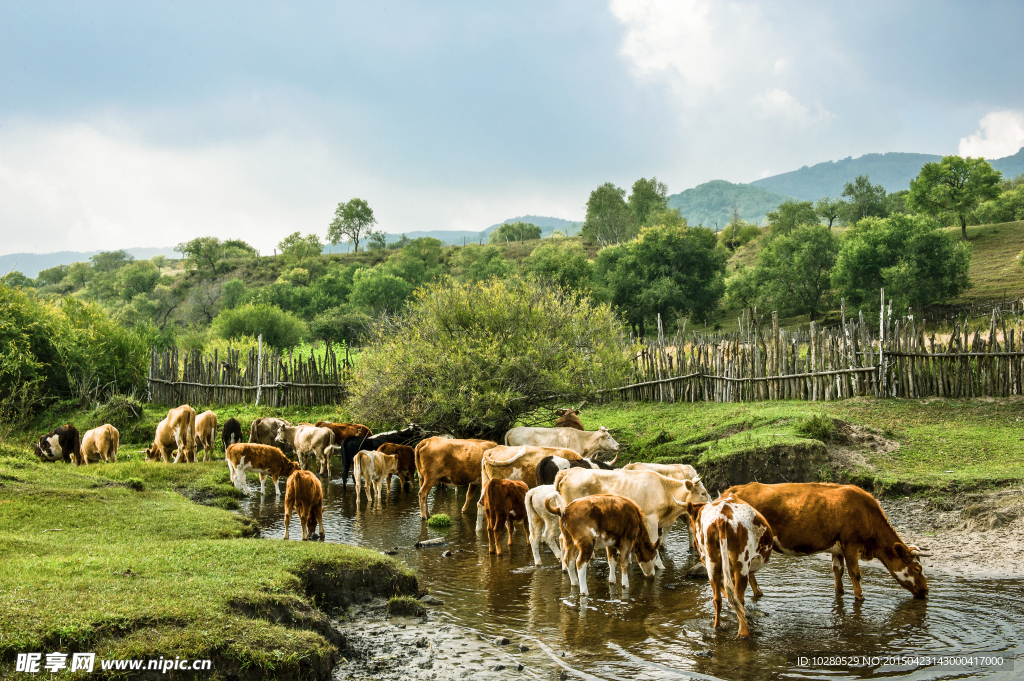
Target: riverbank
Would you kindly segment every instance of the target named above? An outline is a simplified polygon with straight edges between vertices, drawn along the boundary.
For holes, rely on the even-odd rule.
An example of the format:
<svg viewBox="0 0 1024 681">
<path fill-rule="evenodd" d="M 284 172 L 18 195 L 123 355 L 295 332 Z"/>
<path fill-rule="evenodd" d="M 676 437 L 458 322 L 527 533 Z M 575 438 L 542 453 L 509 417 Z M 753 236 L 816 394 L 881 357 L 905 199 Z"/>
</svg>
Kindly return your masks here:
<svg viewBox="0 0 1024 681">
<path fill-rule="evenodd" d="M 0 677 L 12 677 L 17 653 L 93 652 L 97 659 L 210 659 L 212 673 L 204 678 L 266 679 L 327 679 L 348 643 L 331 618 L 345 618 L 349 607 L 368 598 L 418 592 L 415 575 L 401 563 L 376 552 L 338 544 L 263 540 L 253 522 L 225 509 L 237 505 L 237 492 L 228 482 L 224 461 L 182 466 L 138 461 L 78 468 L 61 464 L 41 464 L 24 446 L 0 446 Z M 174 671 L 157 677 L 176 678 Z"/>
</svg>

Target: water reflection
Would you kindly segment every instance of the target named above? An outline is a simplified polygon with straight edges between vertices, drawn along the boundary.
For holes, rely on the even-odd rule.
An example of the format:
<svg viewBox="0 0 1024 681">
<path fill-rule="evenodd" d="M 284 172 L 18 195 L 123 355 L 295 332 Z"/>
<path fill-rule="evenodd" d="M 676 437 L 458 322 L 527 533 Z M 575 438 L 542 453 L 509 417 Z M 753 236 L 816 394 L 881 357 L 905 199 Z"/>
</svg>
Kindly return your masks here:
<svg viewBox="0 0 1024 681">
<path fill-rule="evenodd" d="M 600 679 L 670 679 L 684 676 L 729 679 L 857 679 L 881 676 L 919 679 L 972 678 L 1024 678 L 1024 659 L 1019 672 L 951 671 L 890 666 L 799 667 L 800 656 L 917 654 L 944 655 L 999 653 L 1012 658 L 1024 652 L 1024 580 L 970 580 L 934 577 L 928 600 L 913 599 L 877 562 L 862 566 L 866 601 L 857 603 L 850 593 L 838 601 L 834 596 L 830 561 L 819 558 L 797 559 L 776 554 L 757 577 L 766 595 L 757 601 L 747 597 L 751 641 L 736 640 L 737 624 L 731 609 L 723 607 L 723 628 L 712 630 L 713 613 L 708 582 L 684 577 L 693 562 L 686 531 L 679 525 L 669 533 L 665 569 L 649 580 L 633 564 L 629 590 L 608 586 L 608 565 L 600 556 L 587 571 L 591 596 L 582 600 L 545 545 L 542 567 L 534 567 L 526 533 L 517 529 L 511 552 L 501 557 L 488 555 L 485 535 L 475 533 L 475 513 L 461 514 L 466 490 L 431 492 L 430 509 L 452 517 L 451 528 L 431 529 L 420 521 L 416 493 L 393 488 L 382 503 L 356 502 L 353 485 L 326 484 L 324 522 L 328 539 L 385 551 L 399 546 L 398 558 L 416 570 L 422 584 L 444 599 L 443 616 L 488 635 L 536 642 L 530 654 L 545 658 L 544 647 L 572 669 Z M 261 499 L 258 494 L 243 504 L 243 512 L 257 521 L 266 536 L 279 539 L 283 533 L 283 500 L 270 493 Z M 448 543 L 444 548 L 413 549 L 414 542 L 442 535 Z"/>
</svg>

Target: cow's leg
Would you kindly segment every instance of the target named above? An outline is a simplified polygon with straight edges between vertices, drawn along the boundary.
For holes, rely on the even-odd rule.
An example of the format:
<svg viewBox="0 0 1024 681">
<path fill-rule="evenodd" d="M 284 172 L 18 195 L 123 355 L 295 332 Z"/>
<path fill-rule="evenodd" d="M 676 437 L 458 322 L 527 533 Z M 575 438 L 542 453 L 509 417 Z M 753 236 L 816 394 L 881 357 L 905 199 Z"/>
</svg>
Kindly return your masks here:
<svg viewBox="0 0 1024 681">
<path fill-rule="evenodd" d="M 840 596 L 844 594 L 844 589 L 842 583 L 842 579 L 844 572 L 844 567 L 845 563 L 843 555 L 839 554 L 832 554 L 832 570 L 834 574 L 834 583 L 836 596 Z"/>
<path fill-rule="evenodd" d="M 606 549 L 609 571 L 608 580 L 610 585 L 614 585 L 617 580 L 617 566 L 619 555 L 619 551 L 613 546 L 608 546 Z M 621 556 L 626 560 L 623 562 L 628 562 L 628 553 Z"/>
<path fill-rule="evenodd" d="M 537 523 L 530 523 L 529 540 L 536 567 L 541 565 L 541 558 L 540 547 L 543 539 L 541 529 Z M 543 529 L 546 531 L 546 527 Z"/>
<path fill-rule="evenodd" d="M 630 564 L 629 557 L 633 552 L 633 543 L 627 540 L 623 542 L 623 544 L 620 548 L 620 559 L 619 563 L 621 571 L 621 587 L 628 590 L 629 586 L 629 580 L 628 575 Z"/>
<path fill-rule="evenodd" d="M 735 588 L 734 598 L 730 596 L 730 603 L 736 615 L 739 622 L 739 630 L 738 637 L 742 639 L 749 639 L 750 637 L 745 611 L 744 597 L 747 584 L 747 577 L 741 574 L 740 570 L 736 569 L 733 572 L 733 581 Z"/>
<path fill-rule="evenodd" d="M 274 478 L 273 476 L 273 480 L 275 491 L 275 495 L 276 497 L 280 497 L 281 493 L 279 487 L 279 481 L 280 477 L 279 476 L 275 476 Z"/>
<path fill-rule="evenodd" d="M 469 507 L 473 489 L 475 486 L 479 487 L 479 483 L 470 483 L 467 487 L 466 496 L 466 500 L 461 510 L 462 513 L 466 513 Z M 477 527 L 477 531 L 480 531 L 482 528 L 478 519 Z M 421 490 L 423 486 L 421 482 Z"/>
<path fill-rule="evenodd" d="M 856 600 L 861 601 L 865 599 L 861 587 L 861 576 L 859 564 L 860 549 L 855 547 L 846 547 L 844 554 L 848 569 L 850 578 L 854 589 L 854 596 Z"/>
<path fill-rule="evenodd" d="M 566 540 L 566 549 L 563 554 L 563 559 L 565 563 L 563 567 L 563 571 L 567 571 L 569 576 L 571 586 L 578 586 L 579 582 L 575 559 L 578 548 L 575 543 Z"/>
<path fill-rule="evenodd" d="M 302 539 L 303 541 L 307 540 L 309 535 L 308 526 L 310 508 L 303 506 L 299 508 L 299 516 L 302 535 Z"/>
<path fill-rule="evenodd" d="M 514 526 L 515 521 L 514 517 L 510 514 L 507 519 L 508 539 L 508 545 L 511 551 L 513 539 Z"/>
<path fill-rule="evenodd" d="M 493 554 L 498 553 L 500 556 L 500 546 L 498 546 L 498 539 L 496 536 L 496 527 L 498 520 L 489 513 L 486 518 L 486 528 L 488 544 L 488 550 L 489 554 Z"/>
<path fill-rule="evenodd" d="M 754 599 L 759 598 L 764 595 L 757 582 L 755 576 L 755 575 L 752 571 L 749 575 L 749 582 L 752 589 Z"/>
<path fill-rule="evenodd" d="M 560 546 L 561 537 L 556 525 L 553 524 L 549 525 L 546 520 L 544 530 L 546 542 L 557 560 L 561 561 L 562 553 Z"/>
<path fill-rule="evenodd" d="M 287 540 L 289 539 L 290 519 L 291 521 L 292 508 L 286 500 L 284 521 L 285 529 L 284 535 L 283 539 Z"/>
<path fill-rule="evenodd" d="M 427 519 L 429 516 L 427 505 L 427 500 L 432 484 L 426 484 L 430 481 L 421 478 L 418 494 L 421 519 Z"/>
<path fill-rule="evenodd" d="M 261 496 L 265 494 L 265 484 L 267 475 L 264 471 L 259 474 L 260 478 L 260 484 Z"/>
<path fill-rule="evenodd" d="M 587 543 L 582 546 L 578 556 L 576 558 L 575 565 L 578 576 L 581 596 L 588 596 L 589 592 L 587 586 L 586 575 L 589 562 L 593 555 L 593 543 Z"/>
<path fill-rule="evenodd" d="M 325 538 L 325 530 L 323 524 L 323 505 L 322 500 L 316 507 L 315 512 L 316 518 L 319 525 L 319 537 L 322 542 Z"/>
<path fill-rule="evenodd" d="M 720 575 L 709 573 L 709 579 L 712 590 L 712 597 L 715 616 L 713 626 L 714 630 L 718 628 L 719 624 L 722 597 L 719 585 L 719 579 Z"/>
<path fill-rule="evenodd" d="M 651 543 L 657 542 L 659 538 L 659 531 L 657 519 L 656 517 L 647 517 L 645 519 Z M 654 561 L 656 569 L 664 569 L 665 567 L 660 555 L 660 546 L 658 551 L 656 552 Z"/>
</svg>

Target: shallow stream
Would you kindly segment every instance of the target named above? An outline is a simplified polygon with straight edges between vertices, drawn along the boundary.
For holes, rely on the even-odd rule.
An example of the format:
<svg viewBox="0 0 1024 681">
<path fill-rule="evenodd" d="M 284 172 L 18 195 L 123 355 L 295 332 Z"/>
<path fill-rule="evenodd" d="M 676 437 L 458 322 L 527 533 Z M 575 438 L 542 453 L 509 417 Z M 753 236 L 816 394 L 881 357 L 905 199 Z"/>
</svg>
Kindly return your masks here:
<svg viewBox="0 0 1024 681">
<path fill-rule="evenodd" d="M 431 492 L 431 512 L 448 514 L 454 522 L 449 529 L 432 529 L 420 520 L 416 492 L 393 490 L 381 508 L 362 500 L 357 506 L 351 482 L 347 490 L 335 482 L 325 486 L 325 539 L 380 550 L 398 550 L 397 556 L 416 571 L 421 585 L 445 601 L 438 617 L 490 637 L 501 635 L 531 648 L 523 656 L 528 678 L 551 678 L 558 669 L 570 669 L 573 678 L 640 680 L 690 678 L 751 679 L 854 679 L 887 677 L 921 679 L 1024 679 L 1024 580 L 969 579 L 930 575 L 930 596 L 919 601 L 899 586 L 877 561 L 861 564 L 866 601 L 855 603 L 849 583 L 844 598 L 835 599 L 830 561 L 822 557 L 797 559 L 775 554 L 757 576 L 765 596 L 756 602 L 746 593 L 752 641 L 736 640 L 737 619 L 723 603 L 724 626 L 712 630 L 713 613 L 708 582 L 684 577 L 696 558 L 689 552 L 687 531 L 680 522 L 669 532 L 664 557 L 667 568 L 648 580 L 634 563 L 627 593 L 607 585 L 607 562 L 597 557 L 588 573 L 591 596 L 583 602 L 545 546 L 542 567 L 534 567 L 526 535 L 518 526 L 511 552 L 501 557 L 488 555 L 485 535 L 475 533 L 475 502 L 466 516 L 460 513 L 464 492 Z M 258 493 L 243 503 L 242 512 L 254 519 L 270 540 L 283 536 L 283 496 L 276 499 L 268 480 L 268 495 L 261 499 Z M 1004 668 L 917 665 L 893 658 L 918 657 L 1003 657 Z M 416 541 L 441 536 L 448 542 L 445 547 L 414 549 Z M 291 537 L 301 537 L 297 517 L 292 519 Z"/>
</svg>

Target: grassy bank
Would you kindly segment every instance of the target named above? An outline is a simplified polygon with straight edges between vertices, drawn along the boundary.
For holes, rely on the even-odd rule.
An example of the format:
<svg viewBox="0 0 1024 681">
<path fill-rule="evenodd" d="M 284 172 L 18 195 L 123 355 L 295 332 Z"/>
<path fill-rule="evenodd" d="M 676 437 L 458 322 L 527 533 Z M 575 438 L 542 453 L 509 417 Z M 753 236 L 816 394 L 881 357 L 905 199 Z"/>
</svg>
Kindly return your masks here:
<svg viewBox="0 0 1024 681">
<path fill-rule="evenodd" d="M 937 492 L 993 487 L 1024 481 L 1024 449 L 1021 442 L 1024 402 L 1001 400 L 882 400 L 859 398 L 838 403 L 772 402 L 729 404 L 701 404 L 618 403 L 588 407 L 583 415 L 586 426 L 607 425 L 626 449 L 623 459 L 689 462 L 700 469 L 737 456 L 793 450 L 797 457 L 821 454 L 824 458 L 816 463 L 822 479 L 849 479 L 879 490 Z M 841 420 L 859 427 L 866 434 L 900 445 L 893 452 L 869 443 L 853 444 L 842 442 L 841 433 L 821 433 L 821 420 L 811 423 L 815 416 Z"/>
<path fill-rule="evenodd" d="M 11 677 L 17 652 L 95 652 L 98 658 L 212 658 L 213 678 L 327 678 L 344 642 L 329 626 L 327 617 L 342 614 L 351 602 L 368 594 L 387 596 L 416 592 L 416 578 L 400 563 L 370 551 L 335 544 L 259 540 L 250 521 L 226 510 L 192 502 L 190 497 L 225 507 L 236 497 L 223 461 L 184 466 L 139 461 L 83 467 L 39 463 L 23 443 L 0 446 L 0 677 Z"/>
</svg>

